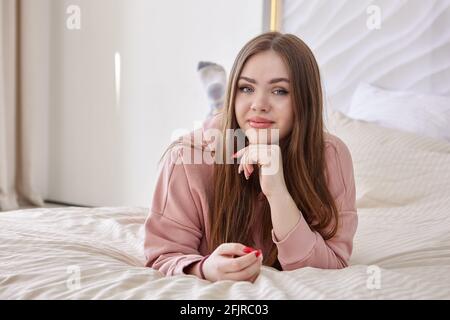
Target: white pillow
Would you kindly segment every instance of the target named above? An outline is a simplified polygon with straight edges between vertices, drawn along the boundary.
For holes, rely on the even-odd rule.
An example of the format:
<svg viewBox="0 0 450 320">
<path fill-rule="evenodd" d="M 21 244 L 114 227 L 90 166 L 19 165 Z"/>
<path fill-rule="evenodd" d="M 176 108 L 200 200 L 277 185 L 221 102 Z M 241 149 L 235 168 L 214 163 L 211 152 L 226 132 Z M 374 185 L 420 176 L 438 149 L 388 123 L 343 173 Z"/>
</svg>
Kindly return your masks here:
<svg viewBox="0 0 450 320">
<path fill-rule="evenodd" d="M 426 214 L 431 214 L 428 209 L 435 208 L 434 213 L 438 212 L 438 206 L 441 211 L 448 212 L 448 205 L 450 197 L 450 146 L 448 142 L 400 130 L 383 127 L 374 123 L 352 119 L 337 111 L 329 110 L 328 115 L 329 125 L 327 131 L 339 137 L 346 145 L 350 151 L 353 163 L 356 188 L 356 203 L 358 209 L 367 208 L 379 208 L 385 210 L 398 208 L 407 214 L 401 207 L 412 205 L 411 209 L 424 211 L 426 220 Z"/>
<path fill-rule="evenodd" d="M 366 83 L 361 83 L 357 88 L 353 95 L 350 108 L 346 115 L 352 118 L 376 123 L 382 126 L 416 133 L 450 142 L 450 97 L 421 94 L 409 91 L 390 91 L 376 87 Z"/>
</svg>

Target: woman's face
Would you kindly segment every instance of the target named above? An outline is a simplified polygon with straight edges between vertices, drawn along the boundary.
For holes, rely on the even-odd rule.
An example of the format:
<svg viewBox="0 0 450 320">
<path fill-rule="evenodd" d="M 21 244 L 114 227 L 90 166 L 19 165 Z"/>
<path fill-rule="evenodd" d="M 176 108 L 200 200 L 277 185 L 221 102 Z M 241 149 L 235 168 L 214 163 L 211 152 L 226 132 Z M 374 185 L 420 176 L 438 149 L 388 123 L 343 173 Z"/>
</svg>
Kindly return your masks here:
<svg viewBox="0 0 450 320">
<path fill-rule="evenodd" d="M 245 133 L 251 143 L 257 143 L 255 139 L 255 133 L 260 137 L 266 136 L 269 144 L 271 131 L 278 129 L 279 139 L 281 140 L 289 135 L 293 126 L 293 109 L 291 97 L 291 85 L 288 70 L 280 56 L 272 50 L 268 50 L 257 54 L 249 58 L 245 64 L 237 83 L 238 88 L 235 101 L 235 113 L 239 126 Z M 258 143 L 262 143 L 260 139 Z"/>
</svg>

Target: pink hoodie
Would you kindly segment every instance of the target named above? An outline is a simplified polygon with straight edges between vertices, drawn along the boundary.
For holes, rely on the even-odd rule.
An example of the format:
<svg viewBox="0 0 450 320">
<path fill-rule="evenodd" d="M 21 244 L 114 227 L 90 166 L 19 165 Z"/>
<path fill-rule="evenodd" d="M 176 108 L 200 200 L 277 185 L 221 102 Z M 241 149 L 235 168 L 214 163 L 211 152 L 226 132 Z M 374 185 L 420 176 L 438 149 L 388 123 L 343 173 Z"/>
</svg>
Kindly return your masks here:
<svg viewBox="0 0 450 320">
<path fill-rule="evenodd" d="M 145 245 L 146 266 L 159 270 L 166 275 L 186 274 L 184 268 L 200 260 L 209 253 L 207 246 L 209 231 L 209 199 L 211 199 L 213 166 L 208 164 L 187 164 L 185 153 L 181 147 L 175 149 L 166 157 L 156 185 L 149 214 L 145 223 Z M 277 239 L 272 229 L 272 240 L 278 247 L 278 259 L 283 270 L 292 270 L 304 267 L 312 267 L 328 269 L 346 268 L 352 252 L 353 240 L 358 224 L 355 195 L 355 186 L 352 160 L 349 150 L 341 139 L 325 131 L 325 154 L 327 165 L 326 174 L 329 188 L 338 208 L 340 219 L 338 231 L 334 237 L 325 241 L 319 233 L 312 231 L 303 217 L 284 239 Z M 217 127 L 220 122 L 218 116 L 205 123 L 203 129 Z M 259 238 L 255 236 L 255 246 L 262 249 L 263 253 L 270 249 L 270 244 L 259 243 Z M 256 202 L 261 203 L 266 199 L 262 192 Z M 259 231 L 255 226 L 255 235 Z"/>
</svg>

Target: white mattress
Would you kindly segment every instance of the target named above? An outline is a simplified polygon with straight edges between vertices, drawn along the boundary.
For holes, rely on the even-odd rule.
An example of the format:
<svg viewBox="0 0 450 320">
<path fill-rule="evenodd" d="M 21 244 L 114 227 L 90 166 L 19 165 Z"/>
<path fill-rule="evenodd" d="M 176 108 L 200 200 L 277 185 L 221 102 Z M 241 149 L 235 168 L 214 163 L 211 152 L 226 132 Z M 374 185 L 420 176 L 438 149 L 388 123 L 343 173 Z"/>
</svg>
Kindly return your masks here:
<svg viewBox="0 0 450 320">
<path fill-rule="evenodd" d="M 143 225 L 148 209 L 136 207 L 64 208 L 27 209 L 0 213 L 0 298 L 5 299 L 450 299 L 450 144 L 392 130 L 385 131 L 361 122 L 348 122 L 342 117 L 337 132 L 350 148 L 354 162 L 359 220 L 351 266 L 342 270 L 321 270 L 310 267 L 282 273 L 266 266 L 255 283 L 226 281 L 213 283 L 190 276 L 165 277 L 158 271 L 144 267 L 143 242 Z M 80 276 L 79 287 L 76 281 L 77 270 Z M 378 272 L 380 282 L 372 281 Z"/>
</svg>

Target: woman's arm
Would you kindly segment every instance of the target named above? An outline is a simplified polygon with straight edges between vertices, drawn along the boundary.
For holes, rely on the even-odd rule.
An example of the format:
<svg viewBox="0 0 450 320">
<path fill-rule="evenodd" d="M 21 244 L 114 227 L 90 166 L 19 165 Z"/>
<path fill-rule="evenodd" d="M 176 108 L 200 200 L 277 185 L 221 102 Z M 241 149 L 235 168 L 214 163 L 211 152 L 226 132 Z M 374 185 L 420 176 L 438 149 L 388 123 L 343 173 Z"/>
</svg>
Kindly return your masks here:
<svg viewBox="0 0 450 320">
<path fill-rule="evenodd" d="M 278 194 L 272 197 L 267 197 L 271 210 L 272 223 L 273 227 L 273 231 L 277 239 L 284 239 L 289 233 L 297 224 L 301 218 L 302 215 L 288 191 L 286 190 L 284 193 Z"/>
<path fill-rule="evenodd" d="M 272 238 L 278 249 L 278 258 L 284 270 L 291 270 L 307 266 L 328 269 L 335 269 L 347 267 L 353 246 L 353 238 L 356 231 L 358 221 L 355 201 L 355 186 L 352 161 L 350 152 L 343 142 L 337 139 L 335 143 L 326 145 L 327 170 L 329 179 L 328 184 L 339 212 L 339 224 L 337 232 L 333 238 L 326 240 L 317 232 L 312 231 L 291 196 L 288 192 L 280 193 L 268 199 L 270 205 L 273 228 L 272 233 Z"/>
<path fill-rule="evenodd" d="M 185 171 L 185 166 L 180 159 L 182 158 L 182 150 L 174 150 L 169 154 L 170 158 L 165 162 L 158 179 L 155 189 L 150 213 L 145 222 L 145 235 L 144 250 L 147 261 L 145 266 L 155 268 L 167 275 L 185 274 L 185 268 L 202 259 L 203 257 L 198 250 L 203 235 L 201 221 L 197 207 L 193 198 Z M 190 271 L 195 272 L 196 269 Z"/>
</svg>

